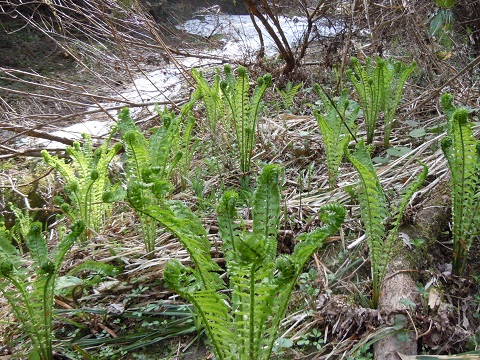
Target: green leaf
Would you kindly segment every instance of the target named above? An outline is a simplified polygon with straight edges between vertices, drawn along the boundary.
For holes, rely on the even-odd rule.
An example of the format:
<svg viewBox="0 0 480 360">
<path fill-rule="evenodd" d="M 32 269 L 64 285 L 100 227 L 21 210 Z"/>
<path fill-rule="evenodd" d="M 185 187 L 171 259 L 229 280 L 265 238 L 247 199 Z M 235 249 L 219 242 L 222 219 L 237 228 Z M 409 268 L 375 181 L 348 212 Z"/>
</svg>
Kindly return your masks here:
<svg viewBox="0 0 480 360">
<path fill-rule="evenodd" d="M 414 137 L 412 138 L 417 138 L 424 137 L 426 134 L 426 132 L 424 128 L 418 128 L 420 129 L 415 129 L 409 132 L 409 136 Z"/>
<path fill-rule="evenodd" d="M 372 162 L 374 163 L 381 164 L 385 164 L 389 162 L 390 160 L 390 158 L 388 157 L 377 157 L 379 156 L 372 158 Z"/>
<path fill-rule="evenodd" d="M 277 343 L 280 348 L 291 348 L 294 344 L 293 340 L 286 338 L 279 338 L 278 340 L 277 338 Z"/>
<path fill-rule="evenodd" d="M 434 0 L 435 4 L 440 7 L 443 8 L 449 8 L 454 6 L 456 1 L 457 0 Z"/>
<path fill-rule="evenodd" d="M 406 147 L 393 147 L 387 149 L 387 154 L 394 157 L 399 157 L 403 156 L 407 154 L 411 151 L 411 149 Z"/>
<path fill-rule="evenodd" d="M 404 328 L 406 323 L 406 319 L 405 315 L 401 314 L 397 314 L 399 315 L 395 315 L 393 325 L 393 329 L 398 330 L 396 331 L 400 330 Z"/>
<path fill-rule="evenodd" d="M 77 277 L 66 275 L 67 276 L 62 276 L 57 279 L 55 286 L 55 293 L 58 294 L 60 293 L 65 294 L 69 293 L 72 287 L 79 285 L 83 285 L 83 280 Z"/>
</svg>

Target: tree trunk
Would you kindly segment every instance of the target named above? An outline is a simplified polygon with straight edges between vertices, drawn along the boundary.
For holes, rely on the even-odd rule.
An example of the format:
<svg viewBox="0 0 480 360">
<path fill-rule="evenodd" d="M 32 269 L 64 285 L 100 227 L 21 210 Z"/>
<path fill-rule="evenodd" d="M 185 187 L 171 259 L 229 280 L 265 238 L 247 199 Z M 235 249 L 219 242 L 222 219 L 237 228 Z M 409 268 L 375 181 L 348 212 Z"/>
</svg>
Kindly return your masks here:
<svg viewBox="0 0 480 360">
<path fill-rule="evenodd" d="M 388 311 L 405 310 L 406 306 L 401 299 L 406 299 L 414 303 L 419 303 L 417 287 L 413 278 L 415 271 L 407 271 L 419 269 L 423 265 L 419 263 L 429 246 L 433 246 L 441 234 L 448 226 L 450 218 L 450 203 L 448 195 L 449 191 L 448 179 L 436 187 L 428 199 L 423 202 L 423 206 L 416 214 L 411 225 L 405 225 L 400 228 L 399 234 L 405 234 L 411 239 L 424 239 L 426 248 L 410 249 L 404 245 L 402 240 L 398 238 L 398 244 L 388 268 L 386 276 L 382 286 L 382 295 L 379 302 L 379 310 Z M 407 330 L 408 341 L 401 341 L 396 333 L 381 340 L 374 344 L 374 358 L 380 360 L 402 360 L 397 354 L 412 355 L 417 355 L 417 339 L 412 330 Z M 412 329 L 408 318 L 405 324 L 405 329 Z"/>
<path fill-rule="evenodd" d="M 379 300 L 378 310 L 389 312 L 399 310 L 403 311 L 407 310 L 407 306 L 401 300 L 406 299 L 410 302 L 417 303 L 418 294 L 415 283 L 411 276 L 411 272 L 400 272 L 403 270 L 412 268 L 412 264 L 407 260 L 409 257 L 402 245 L 398 247 L 396 256 L 392 257 L 387 269 L 387 273 L 382 285 L 382 295 Z M 408 338 L 406 342 L 404 338 L 400 339 L 397 333 L 382 339 L 374 344 L 374 358 L 381 360 L 401 360 L 397 352 L 407 355 L 417 355 L 417 342 L 414 331 L 408 330 L 406 334 Z M 410 328 L 408 320 L 405 324 L 406 329 Z M 400 244 L 403 242 L 399 240 Z"/>
</svg>

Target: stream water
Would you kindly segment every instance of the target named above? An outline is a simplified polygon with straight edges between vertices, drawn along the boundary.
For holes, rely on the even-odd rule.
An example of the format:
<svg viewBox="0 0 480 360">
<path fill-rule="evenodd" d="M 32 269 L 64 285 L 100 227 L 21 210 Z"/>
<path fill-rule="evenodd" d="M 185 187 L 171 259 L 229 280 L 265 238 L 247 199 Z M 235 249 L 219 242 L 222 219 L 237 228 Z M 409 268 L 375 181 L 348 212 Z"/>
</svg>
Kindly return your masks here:
<svg viewBox="0 0 480 360">
<path fill-rule="evenodd" d="M 215 50 L 210 50 L 209 55 L 220 57 L 228 62 L 233 62 L 238 58 L 244 59 L 255 56 L 260 47 L 257 33 L 249 16 L 243 15 L 208 14 L 199 16 L 187 21 L 177 28 L 188 33 L 209 38 L 213 36 L 221 38 L 224 46 Z M 137 78 L 129 89 L 119 95 L 120 98 L 132 103 L 151 102 L 163 102 L 179 97 L 182 86 L 184 80 L 176 66 L 172 64 L 157 70 L 148 73 L 141 77 Z M 65 128 L 52 134 L 71 139 L 80 139 L 82 133 L 87 133 L 95 137 L 100 137 L 108 134 L 112 122 L 107 120 L 103 121 L 86 116 L 83 122 Z M 303 35 L 307 25 L 306 19 L 299 17 L 289 18 L 280 16 L 279 20 L 285 35 L 291 45 L 295 46 Z M 209 65 L 214 66 L 219 61 L 191 57 L 177 59 L 185 69 Z M 277 51 L 274 41 L 264 30 L 265 50 L 268 55 L 274 55 Z M 316 26 L 326 37 L 335 34 L 335 28 L 322 24 Z M 57 142 L 41 140 L 40 145 L 55 150 L 66 146 Z M 102 107 L 107 108 L 119 105 L 119 103 L 103 103 Z M 117 110 L 111 112 L 112 117 L 116 117 Z M 141 110 L 133 109 L 134 114 Z"/>
</svg>

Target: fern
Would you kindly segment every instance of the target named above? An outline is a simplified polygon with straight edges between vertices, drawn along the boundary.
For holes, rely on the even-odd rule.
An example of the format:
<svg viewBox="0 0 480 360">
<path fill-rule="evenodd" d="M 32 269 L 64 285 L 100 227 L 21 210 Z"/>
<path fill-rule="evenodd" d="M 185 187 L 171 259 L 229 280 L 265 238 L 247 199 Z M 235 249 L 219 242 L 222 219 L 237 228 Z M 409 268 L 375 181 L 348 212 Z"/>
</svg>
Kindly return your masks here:
<svg viewBox="0 0 480 360">
<path fill-rule="evenodd" d="M 360 213 L 365 226 L 366 238 L 370 253 L 372 284 L 372 307 L 377 307 L 381 291 L 381 287 L 385 274 L 386 268 L 392 254 L 393 247 L 403 214 L 410 198 L 426 178 L 428 172 L 425 166 L 423 171 L 408 189 L 394 215 L 395 219 L 393 228 L 387 234 L 384 223 L 387 218 L 393 216 L 386 203 L 385 195 L 377 176 L 366 147 L 362 141 L 358 145 L 355 151 L 351 154 L 347 151 L 347 157 L 355 168 L 359 176 L 360 184 L 358 194 L 360 205 Z"/>
<path fill-rule="evenodd" d="M 220 87 L 220 74 L 218 70 L 213 79 L 213 83 L 210 85 L 207 81 L 202 72 L 192 68 L 192 76 L 196 82 L 197 86 L 198 97 L 201 97 L 205 106 L 206 114 L 210 131 L 213 134 L 217 134 L 217 127 L 220 123 L 224 125 L 225 113 L 225 108 L 222 97 L 222 93 Z"/>
<path fill-rule="evenodd" d="M 325 149 L 327 164 L 329 175 L 329 182 L 330 188 L 334 188 L 338 175 L 338 169 L 344 154 L 345 148 L 352 139 L 353 132 L 355 132 L 355 127 L 354 123 L 359 111 L 358 105 L 350 106 L 351 103 L 347 100 L 347 94 L 345 91 L 340 98 L 333 104 L 331 100 L 317 84 L 315 88 L 321 99 L 323 106 L 323 112 L 315 110 L 314 112 L 322 137 Z"/>
<path fill-rule="evenodd" d="M 240 171 L 246 173 L 250 171 L 251 160 L 255 144 L 255 137 L 257 122 L 261 108 L 261 100 L 266 90 L 271 84 L 271 75 L 268 74 L 263 77 L 259 77 L 251 99 L 249 96 L 249 77 L 245 68 L 240 66 L 237 71 L 239 77 L 235 78 L 229 66 L 225 66 L 224 70 L 225 74 L 225 79 L 219 83 L 222 92 L 227 114 L 235 131 L 240 161 Z"/>
<path fill-rule="evenodd" d="M 126 154 L 126 172 L 127 182 L 139 192 L 144 202 L 153 205 L 158 203 L 158 197 L 166 197 L 170 189 L 169 181 L 173 176 L 175 170 L 180 167 L 185 179 L 193 156 L 192 134 L 195 123 L 195 119 L 190 115 L 190 103 L 182 109 L 182 114 L 178 116 L 167 110 L 159 111 L 162 121 L 162 126 L 154 130 L 149 139 L 146 138 L 135 124 L 127 107 L 119 113 L 119 130 Z M 147 253 L 150 258 L 154 256 L 157 227 L 156 222 L 150 217 L 140 212 L 139 217 Z"/>
<path fill-rule="evenodd" d="M 234 139 L 237 145 L 240 162 L 240 170 L 245 173 L 250 170 L 250 163 L 255 145 L 255 135 L 258 118 L 261 110 L 261 100 L 266 90 L 271 84 L 271 74 L 260 77 L 251 97 L 250 92 L 249 77 L 245 68 L 241 65 L 237 71 L 239 76 L 235 77 L 230 66 L 226 65 L 224 69 L 224 76 L 222 80 L 218 71 L 214 77 L 211 86 L 200 71 L 192 70 L 192 74 L 198 86 L 194 97 L 201 97 L 205 106 L 209 129 L 213 136 L 217 137 L 219 130 L 219 125 L 226 130 L 224 137 L 226 143 L 230 146 L 231 129 L 233 128 Z M 222 144 L 217 138 L 215 144 L 216 150 L 221 150 Z"/>
<path fill-rule="evenodd" d="M 225 284 L 221 282 L 217 273 L 220 269 L 210 256 L 210 245 L 200 221 L 180 202 L 162 201 L 156 206 L 145 206 L 138 191 L 134 188 L 130 188 L 129 195 L 136 208 L 160 222 L 165 227 L 174 233 L 189 253 L 195 268 L 186 267 L 176 260 L 168 261 L 164 271 L 164 277 L 168 286 L 190 301 L 195 307 L 205 329 L 214 353 L 217 359 L 269 359 L 276 339 L 279 327 L 298 277 L 311 255 L 321 247 L 327 237 L 337 231 L 343 222 L 345 212 L 342 206 L 334 204 L 322 207 L 319 216 L 325 225 L 310 233 L 301 236 L 293 254 L 276 258 L 277 240 L 281 211 L 280 204 L 280 192 L 278 184 L 280 169 L 277 165 L 268 165 L 263 170 L 258 180 L 253 205 L 253 232 L 247 232 L 236 209 L 238 195 L 232 191 L 226 192 L 222 197 L 217 209 L 220 233 L 223 243 L 222 247 L 225 255 L 228 280 L 230 291 L 224 292 Z"/>
<path fill-rule="evenodd" d="M 453 242 L 453 272 L 460 275 L 464 272 L 469 250 L 478 233 L 480 222 L 478 194 L 480 193 L 479 173 L 480 151 L 480 144 L 474 135 L 468 119 L 468 111 L 464 108 L 455 108 L 453 104 L 453 97 L 446 93 L 441 100 L 442 106 L 447 116 L 447 136 L 441 141 L 441 146 L 450 168 L 451 178 L 450 184 L 452 201 Z"/>
<path fill-rule="evenodd" d="M 8 203 L 9 207 L 15 216 L 15 222 L 10 232 L 13 238 L 18 245 L 19 251 L 23 256 L 23 245 L 26 241 L 27 235 L 29 231 L 35 215 L 30 215 L 27 209 L 21 209 L 16 205 L 12 203 Z"/>
<path fill-rule="evenodd" d="M 289 81 L 286 86 L 285 90 L 277 89 L 277 93 L 281 96 L 282 100 L 282 103 L 285 110 L 289 110 L 293 107 L 294 103 L 294 99 L 296 95 L 302 87 L 304 83 L 300 83 L 294 86 L 292 82 Z"/>
<path fill-rule="evenodd" d="M 25 261 L 18 255 L 16 250 L 9 241 L 10 233 L 0 224 L 0 292 L 9 303 L 17 319 L 33 344 L 28 358 L 44 360 L 53 360 L 52 327 L 54 290 L 57 277 L 65 256 L 77 238 L 84 233 L 85 227 L 81 221 L 72 225 L 69 235 L 61 235 L 61 240 L 52 251 L 48 252 L 46 241 L 41 231 L 42 227 L 41 223 L 35 221 L 27 235 L 27 245 L 33 265 L 26 267 L 24 265 Z"/>
<path fill-rule="evenodd" d="M 402 62 L 394 60 L 390 58 L 385 62 L 385 81 L 384 79 L 385 87 L 384 116 L 384 147 L 388 148 L 394 119 L 399 104 L 402 98 L 404 84 L 416 67 L 416 62 L 414 62 L 408 66 Z"/>
<path fill-rule="evenodd" d="M 383 112 L 384 118 L 384 146 L 388 149 L 393 122 L 403 91 L 403 87 L 406 81 L 416 66 L 415 62 L 408 66 L 401 62 L 392 59 L 384 60 L 379 58 L 374 62 L 371 58 L 367 58 L 366 64 L 362 66 L 357 58 L 352 58 L 351 61 L 353 69 L 347 70 L 346 74 L 354 86 L 359 96 L 360 102 L 366 122 L 367 138 L 367 144 L 372 143 L 379 115 Z"/>
<path fill-rule="evenodd" d="M 73 221 L 80 219 L 86 224 L 86 228 L 97 232 L 106 220 L 111 211 L 111 204 L 104 202 L 104 196 L 111 191 L 111 183 L 109 177 L 109 165 L 113 158 L 121 148 L 121 144 L 116 144 L 109 149 L 109 139 L 103 143 L 100 147 L 94 150 L 92 146 L 91 138 L 88 134 L 83 134 L 84 141 L 82 145 L 76 141 L 72 147 L 67 147 L 66 152 L 73 161 L 69 164 L 63 159 L 51 155 L 45 150 L 42 151 L 43 158 L 46 163 L 56 169 L 66 182 L 64 190 L 70 199 L 71 205 L 61 203 L 61 207 Z"/>
</svg>

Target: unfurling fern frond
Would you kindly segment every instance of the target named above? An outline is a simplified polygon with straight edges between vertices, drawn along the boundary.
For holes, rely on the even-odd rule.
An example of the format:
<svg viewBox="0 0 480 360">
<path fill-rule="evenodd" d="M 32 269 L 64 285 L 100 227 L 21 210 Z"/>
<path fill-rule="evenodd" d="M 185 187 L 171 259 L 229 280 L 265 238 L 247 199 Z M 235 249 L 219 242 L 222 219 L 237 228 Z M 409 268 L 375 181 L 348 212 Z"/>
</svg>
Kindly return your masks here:
<svg viewBox="0 0 480 360">
<path fill-rule="evenodd" d="M 253 92 L 252 98 L 249 97 L 249 77 L 245 68 L 241 66 L 237 69 L 238 76 L 235 78 L 229 66 L 225 66 L 225 78 L 220 84 L 221 89 L 226 109 L 226 113 L 230 120 L 235 131 L 237 144 L 240 157 L 240 170 L 245 173 L 250 170 L 250 164 L 255 144 L 255 139 L 256 127 L 261 108 L 261 101 L 266 90 L 271 84 L 271 75 L 268 74 L 263 77 L 258 78 L 256 87 Z"/>
<path fill-rule="evenodd" d="M 448 115 L 447 137 L 442 139 L 441 146 L 448 163 L 451 174 L 450 184 L 452 201 L 453 243 L 453 272 L 458 275 L 464 272 L 467 259 L 471 245 L 478 233 L 480 222 L 478 194 L 480 193 L 479 157 L 480 144 L 474 135 L 471 125 L 468 121 L 468 111 L 464 108 L 455 108 L 453 104 L 453 97 L 448 94 L 444 94 L 441 101 L 444 111 Z"/>
<path fill-rule="evenodd" d="M 388 147 L 394 118 L 403 93 L 403 87 L 406 81 L 416 66 L 415 62 L 408 66 L 401 62 L 392 59 L 384 60 L 379 58 L 375 61 L 371 58 L 367 58 L 365 65 L 361 65 L 357 58 L 352 58 L 351 62 L 353 69 L 347 70 L 346 74 L 356 89 L 360 99 L 360 103 L 365 117 L 367 133 L 367 144 L 372 143 L 377 122 L 379 116 L 383 111 L 384 119 L 384 147 Z"/>
<path fill-rule="evenodd" d="M 414 182 L 408 187 L 406 192 L 395 212 L 388 209 L 383 189 L 377 176 L 368 152 L 362 140 L 352 154 L 347 152 L 347 156 L 359 175 L 360 185 L 358 193 L 362 220 L 365 226 L 365 234 L 370 253 L 372 284 L 372 307 L 376 308 L 380 297 L 382 283 L 385 276 L 386 268 L 391 257 L 394 244 L 397 240 L 398 229 L 405 210 L 411 197 L 426 178 L 429 170 L 423 164 L 423 170 Z M 387 233 L 385 227 L 385 221 L 392 216 L 394 217 L 393 228 Z"/>
<path fill-rule="evenodd" d="M 286 86 L 285 90 L 277 89 L 277 93 L 281 96 L 283 104 L 284 109 L 287 110 L 291 110 L 294 104 L 294 99 L 296 95 L 302 87 L 304 83 L 300 83 L 294 86 L 293 83 L 289 81 Z"/>
<path fill-rule="evenodd" d="M 355 168 L 360 178 L 360 187 L 358 192 L 361 216 L 365 226 L 366 239 L 370 250 L 371 268 L 373 285 L 372 298 L 373 307 L 376 307 L 380 293 L 381 280 L 380 275 L 385 264 L 383 264 L 383 237 L 385 233 L 385 228 L 384 223 L 387 217 L 387 209 L 385 196 L 375 171 L 368 152 L 363 142 L 360 142 L 355 151 L 351 154 L 347 153 L 347 157 Z"/>
<path fill-rule="evenodd" d="M 61 210 L 65 209 L 67 216 L 71 217 L 73 221 L 80 219 L 85 223 L 88 229 L 98 231 L 107 218 L 111 210 L 111 204 L 107 203 L 103 201 L 105 193 L 110 191 L 111 185 L 109 177 L 109 165 L 115 155 L 118 153 L 122 146 L 118 143 L 109 148 L 110 139 L 105 140 L 94 152 L 92 144 L 91 138 L 88 134 L 83 134 L 84 141 L 82 145 L 76 141 L 72 147 L 67 147 L 66 152 L 73 161 L 68 164 L 64 160 L 49 154 L 45 149 L 41 152 L 45 162 L 57 170 L 61 176 L 65 179 L 66 183 L 64 190 L 70 199 L 70 205 L 64 204 Z"/>
<path fill-rule="evenodd" d="M 345 148 L 352 139 L 356 131 L 354 122 L 359 112 L 359 106 L 355 104 L 351 105 L 352 103 L 347 100 L 347 94 L 345 91 L 342 95 L 335 103 L 323 91 L 317 84 L 314 88 L 322 100 L 323 109 L 314 111 L 315 116 L 321 133 L 325 149 L 327 164 L 329 175 L 329 182 L 330 188 L 334 188 L 338 175 L 338 169 L 344 154 Z"/>
<path fill-rule="evenodd" d="M 78 222 L 72 225 L 72 230 L 68 235 L 60 234 L 60 242 L 49 254 L 46 241 L 41 231 L 42 223 L 37 222 L 32 224 L 26 242 L 33 264 L 27 267 L 23 266 L 25 262 L 9 242 L 9 233 L 0 225 L 0 293 L 9 303 L 22 329 L 31 341 L 32 349 L 29 354 L 29 359 L 52 360 L 53 356 L 52 332 L 53 304 L 55 284 L 65 255 L 79 236 L 84 233 L 85 229 L 83 222 Z"/>
</svg>

